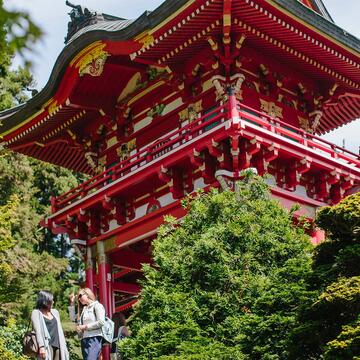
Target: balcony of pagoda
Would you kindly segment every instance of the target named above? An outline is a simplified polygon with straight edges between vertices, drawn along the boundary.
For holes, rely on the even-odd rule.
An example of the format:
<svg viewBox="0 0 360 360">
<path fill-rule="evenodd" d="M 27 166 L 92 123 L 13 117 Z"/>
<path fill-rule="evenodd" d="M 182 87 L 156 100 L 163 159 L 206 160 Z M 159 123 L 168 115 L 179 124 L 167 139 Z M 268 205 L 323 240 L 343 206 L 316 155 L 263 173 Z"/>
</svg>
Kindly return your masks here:
<svg viewBox="0 0 360 360">
<path fill-rule="evenodd" d="M 185 212 L 181 207 L 181 199 L 195 189 L 220 185 L 215 174 L 220 170 L 225 170 L 237 176 L 241 170 L 251 167 L 256 168 L 259 175 L 270 174 L 268 181 L 273 195 L 288 204 L 299 203 L 305 208 L 309 205 L 312 209 L 328 204 L 335 204 L 360 183 L 360 160 L 358 155 L 278 119 L 241 104 L 234 96 L 230 96 L 227 102 L 199 115 L 196 119 L 174 130 L 165 136 L 139 150 L 131 156 L 66 193 L 52 199 L 52 214 L 47 220 L 47 225 L 54 233 L 65 232 L 73 238 L 88 238 L 88 244 L 92 244 L 98 240 L 106 239 L 122 232 L 121 239 L 117 236 L 116 247 L 124 245 L 129 241 L 143 238 L 150 234 L 154 234 L 154 229 L 162 223 L 164 215 L 184 216 Z M 310 218 L 315 214 L 302 213 Z"/>
</svg>

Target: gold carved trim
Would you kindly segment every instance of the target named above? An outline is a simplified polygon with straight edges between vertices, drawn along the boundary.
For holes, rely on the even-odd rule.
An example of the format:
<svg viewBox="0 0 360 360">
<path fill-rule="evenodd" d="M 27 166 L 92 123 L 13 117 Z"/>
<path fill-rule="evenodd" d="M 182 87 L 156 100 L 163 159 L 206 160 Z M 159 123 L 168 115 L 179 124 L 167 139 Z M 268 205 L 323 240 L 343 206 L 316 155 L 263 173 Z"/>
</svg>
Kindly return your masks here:
<svg viewBox="0 0 360 360">
<path fill-rule="evenodd" d="M 117 153 L 119 157 L 119 161 L 122 161 L 126 159 L 130 156 L 130 152 L 135 149 L 136 149 L 136 138 L 132 139 L 127 143 L 123 143 L 120 147 L 117 148 Z"/>
<path fill-rule="evenodd" d="M 260 109 L 265 112 L 270 116 L 272 117 L 283 118 L 282 110 L 284 110 L 282 108 L 278 106 L 273 102 L 269 102 L 262 99 L 258 99 L 260 100 Z"/>
<path fill-rule="evenodd" d="M 190 122 L 194 121 L 197 117 L 199 112 L 200 112 L 203 110 L 202 105 L 202 99 L 194 103 L 189 104 L 187 108 L 184 109 L 178 113 L 180 121 L 183 122 L 189 120 L 189 122 Z"/>
<path fill-rule="evenodd" d="M 82 76 L 86 74 L 93 76 L 99 76 L 102 74 L 105 63 L 110 54 L 103 49 L 107 46 L 100 41 L 95 43 L 91 45 L 86 48 L 75 57 L 71 63 L 75 68 L 79 70 L 79 75 Z"/>
<path fill-rule="evenodd" d="M 142 44 L 142 48 L 150 45 L 154 42 L 154 38 L 153 35 L 149 34 L 150 33 L 145 33 L 142 37 L 138 39 L 138 43 L 139 42 Z"/>
<path fill-rule="evenodd" d="M 55 114 L 57 112 L 58 108 L 58 104 L 56 100 L 54 101 L 53 101 L 48 105 L 47 110 L 48 108 L 48 113 L 51 115 Z"/>
</svg>

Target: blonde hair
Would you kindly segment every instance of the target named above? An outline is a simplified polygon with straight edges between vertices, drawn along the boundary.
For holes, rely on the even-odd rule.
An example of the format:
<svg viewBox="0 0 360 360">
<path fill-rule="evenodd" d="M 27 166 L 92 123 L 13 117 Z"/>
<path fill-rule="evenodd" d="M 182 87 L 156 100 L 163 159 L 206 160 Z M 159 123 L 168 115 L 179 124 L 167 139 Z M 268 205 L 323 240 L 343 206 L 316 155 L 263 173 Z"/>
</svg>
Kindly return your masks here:
<svg viewBox="0 0 360 360">
<path fill-rule="evenodd" d="M 81 288 L 78 292 L 78 297 L 81 293 L 82 294 L 88 295 L 87 296 L 90 300 L 95 301 L 96 299 L 96 297 L 93 292 L 90 288 Z"/>
</svg>

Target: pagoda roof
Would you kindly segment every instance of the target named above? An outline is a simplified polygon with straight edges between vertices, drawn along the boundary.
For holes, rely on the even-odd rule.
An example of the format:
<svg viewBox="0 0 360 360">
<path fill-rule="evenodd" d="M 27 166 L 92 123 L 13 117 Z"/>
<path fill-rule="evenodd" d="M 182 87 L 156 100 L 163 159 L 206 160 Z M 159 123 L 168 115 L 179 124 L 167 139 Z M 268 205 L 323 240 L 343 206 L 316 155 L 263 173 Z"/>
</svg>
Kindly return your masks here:
<svg viewBox="0 0 360 360">
<path fill-rule="evenodd" d="M 333 22 L 333 20 L 331 16 L 327 10 L 322 0 L 298 0 L 301 2 L 306 6 L 310 7 L 312 9 L 323 16 L 325 18 L 328 20 Z"/>
<path fill-rule="evenodd" d="M 26 105 L 19 106 L 11 110 L 13 116 L 9 116 L 9 111 L 7 110 L 0 112 L 0 119 L 2 123 L 0 135 L 5 131 L 17 125 L 21 120 L 30 115 L 40 106 L 52 96 L 60 82 L 69 61 L 83 48 L 97 40 L 105 40 L 122 41 L 132 39 L 146 30 L 156 27 L 158 25 L 173 13 L 177 11 L 190 2 L 187 0 L 167 0 L 152 12 L 146 11 L 135 20 L 105 20 L 85 27 L 81 29 L 72 37 L 59 56 L 54 66 L 48 81 L 44 88 L 35 96 L 27 101 Z M 298 0 L 272 0 L 268 2 L 271 2 L 281 7 L 301 20 L 333 38 L 350 49 L 355 51 L 360 58 L 360 39 L 349 33 L 324 17 L 306 6 Z M 322 11 L 327 10 L 321 0 L 311 0 L 313 4 L 320 4 Z"/>
<path fill-rule="evenodd" d="M 101 21 L 84 26 L 73 34 L 57 59 L 47 84 L 40 92 L 24 104 L 12 109 L 0 112 L 0 141 L 11 147 L 17 144 L 19 140 L 14 140 L 26 125 L 39 120 L 45 130 L 44 123 L 51 118 L 52 126 L 55 126 L 57 116 L 59 121 L 68 116 L 78 116 L 75 110 L 64 103 L 69 98 L 58 94 L 67 92 L 64 89 L 76 83 L 79 73 L 74 71 L 78 57 L 97 43 L 101 43 L 112 56 L 123 57 L 126 67 L 138 66 L 142 60 L 144 65 L 155 47 L 158 52 L 164 52 L 166 48 L 166 40 L 174 38 L 170 36 L 165 40 L 156 42 L 164 34 L 171 34 L 171 28 L 180 21 L 182 16 L 189 17 L 191 11 L 195 14 L 194 9 L 202 4 L 213 9 L 209 14 L 215 19 L 215 10 L 222 12 L 224 0 L 167 0 L 153 11 L 144 13 L 135 20 L 128 20 L 108 16 L 103 17 Z M 311 56 L 310 52 L 315 49 L 319 50 L 321 61 L 328 65 L 336 62 L 337 70 L 319 75 L 321 79 L 340 70 L 350 79 L 348 84 L 350 93 L 354 90 L 355 98 L 344 98 L 340 101 L 345 108 L 350 104 L 351 108 L 360 106 L 360 75 L 359 71 L 360 47 L 360 40 L 333 23 L 320 0 L 305 0 L 301 2 L 297 0 L 237 0 L 232 6 L 237 7 L 235 16 L 246 21 L 256 27 L 257 18 L 252 15 L 253 8 L 266 7 L 265 12 L 272 10 L 279 19 L 284 18 L 289 19 L 289 34 L 295 23 L 303 30 L 291 35 L 292 45 Z M 320 132 L 327 132 L 360 116 L 360 109 L 351 112 L 351 119 L 346 119 L 347 114 L 340 116 L 334 113 L 328 123 Z M 267 23 L 263 25 L 265 30 L 276 39 L 276 35 L 283 36 L 281 28 L 270 27 L 270 20 L 266 18 Z M 177 31 L 186 35 L 176 37 L 178 42 L 186 37 L 191 29 L 184 26 Z M 305 32 L 312 35 L 312 43 L 305 37 Z M 97 113 L 97 110 L 89 110 L 86 116 Z M 55 113 L 50 110 L 49 102 L 56 108 Z M 312 67 L 308 63 L 303 70 L 306 71 Z M 134 57 L 138 58 L 138 62 L 130 62 Z M 27 130 L 27 133 L 32 132 L 35 126 Z M 275 49 L 279 55 L 282 49 Z M 303 4 L 310 1 L 312 6 Z M 315 67 L 311 70 L 315 77 Z M 332 46 L 337 50 L 331 53 Z M 198 26 L 202 25 L 200 16 Z M 148 45 L 151 39 L 156 41 Z M 161 66 L 167 66 L 165 61 Z M 327 56 L 326 51 L 332 55 Z M 180 55 L 177 61 L 181 61 Z M 61 102 L 61 108 L 57 107 Z M 247 30 L 251 37 L 251 32 Z"/>
</svg>

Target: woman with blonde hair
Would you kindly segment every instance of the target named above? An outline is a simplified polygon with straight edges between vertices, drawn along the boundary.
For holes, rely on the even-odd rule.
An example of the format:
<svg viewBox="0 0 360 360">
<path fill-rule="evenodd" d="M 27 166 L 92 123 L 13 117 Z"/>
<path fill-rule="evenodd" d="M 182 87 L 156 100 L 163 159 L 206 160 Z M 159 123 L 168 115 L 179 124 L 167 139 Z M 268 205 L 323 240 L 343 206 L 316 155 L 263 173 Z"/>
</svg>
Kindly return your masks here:
<svg viewBox="0 0 360 360">
<path fill-rule="evenodd" d="M 102 328 L 105 323 L 105 310 L 103 305 L 97 301 L 93 292 L 88 288 L 79 289 L 78 296 L 79 303 L 82 303 L 83 307 L 79 320 L 79 324 L 77 327 L 77 331 L 81 340 L 81 347 L 83 358 L 85 360 L 97 360 L 101 352 L 102 344 Z"/>
<path fill-rule="evenodd" d="M 53 360 L 69 360 L 69 355 L 60 319 L 59 312 L 55 309 L 52 308 L 53 302 L 53 294 L 43 290 L 38 292 L 36 307 L 32 312 L 31 319 L 33 329 L 35 332 L 39 350 L 38 359 Z"/>
</svg>

